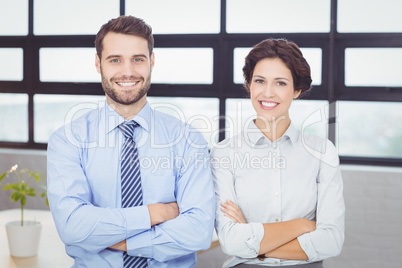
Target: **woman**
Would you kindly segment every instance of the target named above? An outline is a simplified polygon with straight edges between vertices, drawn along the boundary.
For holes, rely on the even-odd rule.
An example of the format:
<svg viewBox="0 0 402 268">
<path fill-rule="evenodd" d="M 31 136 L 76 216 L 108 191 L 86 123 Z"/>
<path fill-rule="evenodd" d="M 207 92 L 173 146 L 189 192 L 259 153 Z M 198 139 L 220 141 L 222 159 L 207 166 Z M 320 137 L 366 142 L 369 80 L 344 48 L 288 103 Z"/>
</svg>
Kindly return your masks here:
<svg viewBox="0 0 402 268">
<path fill-rule="evenodd" d="M 323 267 L 322 260 L 340 254 L 344 239 L 344 212 L 343 187 L 337 152 L 330 141 L 314 136 L 302 136 L 293 125 L 289 116 L 289 109 L 293 100 L 306 93 L 311 87 L 310 67 L 295 43 L 284 40 L 275 40 L 269 39 L 257 44 L 246 57 L 244 69 L 245 88 L 249 93 L 257 118 L 248 125 L 241 134 L 223 141 L 211 151 L 215 188 L 217 198 L 216 229 L 222 249 L 229 256 L 222 267 L 300 266 L 305 267 Z"/>
</svg>

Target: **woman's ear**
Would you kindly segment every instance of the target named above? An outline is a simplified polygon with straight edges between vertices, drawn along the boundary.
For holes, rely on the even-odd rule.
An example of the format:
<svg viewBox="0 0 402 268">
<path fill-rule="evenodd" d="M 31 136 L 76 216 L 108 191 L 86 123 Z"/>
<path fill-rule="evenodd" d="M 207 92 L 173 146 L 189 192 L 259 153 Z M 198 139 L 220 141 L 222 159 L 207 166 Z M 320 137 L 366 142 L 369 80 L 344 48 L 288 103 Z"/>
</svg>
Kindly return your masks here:
<svg viewBox="0 0 402 268">
<path fill-rule="evenodd" d="M 299 90 L 294 91 L 294 95 L 293 99 L 297 99 L 300 95 L 302 91 L 301 89 Z"/>
</svg>

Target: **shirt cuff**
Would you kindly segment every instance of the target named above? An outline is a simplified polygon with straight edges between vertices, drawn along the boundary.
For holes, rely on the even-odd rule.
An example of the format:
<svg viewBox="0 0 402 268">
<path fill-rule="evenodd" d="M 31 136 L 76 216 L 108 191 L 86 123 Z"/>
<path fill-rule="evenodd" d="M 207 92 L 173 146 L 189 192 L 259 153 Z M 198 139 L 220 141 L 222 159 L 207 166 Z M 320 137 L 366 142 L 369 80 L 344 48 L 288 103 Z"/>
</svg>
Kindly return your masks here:
<svg viewBox="0 0 402 268">
<path fill-rule="evenodd" d="M 126 239 L 127 250 L 127 254 L 131 256 L 150 258 L 153 258 L 152 246 L 151 235 L 151 230 L 147 230 L 149 231 L 146 231 Z"/>
<path fill-rule="evenodd" d="M 307 255 L 308 259 L 309 262 L 316 261 L 318 258 L 318 254 L 314 248 L 312 244 L 311 234 L 310 233 L 306 233 L 298 237 L 297 238 L 299 243 L 302 249 L 305 253 Z"/>
<path fill-rule="evenodd" d="M 148 208 L 145 204 L 144 206 L 140 206 L 134 207 L 124 208 L 124 210 L 126 221 L 127 238 L 132 236 L 138 233 L 140 233 L 146 230 L 149 230 L 151 227 L 150 217 Z"/>
<path fill-rule="evenodd" d="M 264 229 L 262 224 L 260 223 L 249 223 L 248 225 L 251 227 L 252 231 L 252 235 L 246 240 L 246 244 L 251 250 L 255 251 L 256 256 L 257 256 L 260 250 L 260 244 L 264 236 Z"/>
</svg>

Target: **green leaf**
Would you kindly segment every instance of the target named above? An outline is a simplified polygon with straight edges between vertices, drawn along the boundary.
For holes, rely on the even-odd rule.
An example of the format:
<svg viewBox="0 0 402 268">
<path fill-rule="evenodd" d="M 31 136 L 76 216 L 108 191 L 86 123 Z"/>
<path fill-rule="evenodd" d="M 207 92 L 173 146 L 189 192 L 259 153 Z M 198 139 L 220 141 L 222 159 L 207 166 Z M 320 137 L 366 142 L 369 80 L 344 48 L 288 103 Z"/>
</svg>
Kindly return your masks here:
<svg viewBox="0 0 402 268">
<path fill-rule="evenodd" d="M 18 192 L 13 192 L 10 198 L 11 200 L 11 201 L 15 202 L 19 200 L 16 199 L 17 197 Z"/>
<path fill-rule="evenodd" d="M 3 187 L 4 192 L 5 190 L 9 190 L 13 189 L 14 185 L 15 184 L 8 184 Z"/>
<path fill-rule="evenodd" d="M 27 185 L 28 187 L 27 183 L 22 183 L 20 187 L 21 190 L 23 191 L 27 190 Z"/>
<path fill-rule="evenodd" d="M 4 173 L 0 175 L 0 181 L 4 180 L 2 179 L 8 174 Z"/>
<path fill-rule="evenodd" d="M 20 191 L 20 188 L 19 183 L 15 183 L 10 185 L 13 187 L 11 188 L 17 191 Z"/>
<path fill-rule="evenodd" d="M 35 172 L 34 174 L 33 172 L 33 175 L 35 179 L 36 182 L 39 182 L 40 180 L 40 179 L 39 175 Z"/>
<path fill-rule="evenodd" d="M 18 192 L 14 192 L 11 196 L 11 201 L 16 202 L 20 200 L 23 196 L 22 194 Z"/>
<path fill-rule="evenodd" d="M 24 195 L 22 195 L 21 200 L 21 206 L 24 206 L 26 203 L 26 196 Z"/>
</svg>

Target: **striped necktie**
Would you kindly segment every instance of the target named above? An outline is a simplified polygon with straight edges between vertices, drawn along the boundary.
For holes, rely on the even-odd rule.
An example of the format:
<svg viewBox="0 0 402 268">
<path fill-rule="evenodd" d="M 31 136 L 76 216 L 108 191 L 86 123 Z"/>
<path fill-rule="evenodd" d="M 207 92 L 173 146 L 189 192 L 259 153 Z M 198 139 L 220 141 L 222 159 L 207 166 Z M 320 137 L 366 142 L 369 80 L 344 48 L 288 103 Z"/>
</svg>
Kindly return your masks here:
<svg viewBox="0 0 402 268">
<path fill-rule="evenodd" d="M 138 125 L 134 120 L 127 123 L 123 123 L 118 126 L 125 138 L 121 154 L 121 180 L 122 202 L 122 208 L 126 207 L 141 206 L 143 203 L 140 168 L 138 154 L 138 153 L 134 139 L 134 130 Z M 131 256 L 124 252 L 123 257 L 124 268 L 140 268 L 147 267 L 147 259 L 145 258 Z"/>
</svg>

